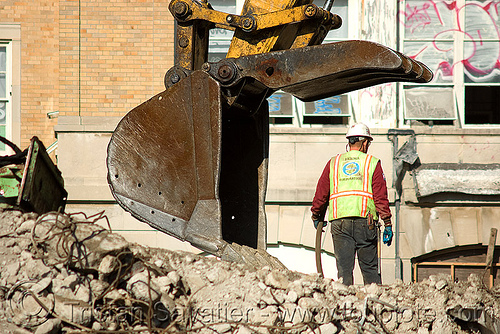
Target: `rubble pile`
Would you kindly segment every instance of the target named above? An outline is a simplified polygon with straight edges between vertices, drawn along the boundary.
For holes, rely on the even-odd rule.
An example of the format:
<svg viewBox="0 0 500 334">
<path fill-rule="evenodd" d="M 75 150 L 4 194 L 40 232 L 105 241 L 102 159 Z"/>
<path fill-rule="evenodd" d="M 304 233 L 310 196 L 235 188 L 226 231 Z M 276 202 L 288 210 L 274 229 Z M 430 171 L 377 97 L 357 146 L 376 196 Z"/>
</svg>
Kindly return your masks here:
<svg viewBox="0 0 500 334">
<path fill-rule="evenodd" d="M 0 274 L 0 332 L 5 333 L 237 333 L 463 333 L 478 332 L 485 328 L 497 328 L 500 311 L 500 289 L 487 290 L 479 277 L 471 276 L 467 282 L 452 282 L 448 277 L 431 277 L 423 282 L 415 284 L 396 283 L 389 286 L 345 286 L 338 281 L 285 270 L 272 270 L 266 267 L 256 270 L 237 264 L 192 254 L 151 248 L 129 242 L 100 225 L 105 225 L 102 215 L 94 217 L 50 213 L 38 217 L 34 214 L 3 210 L 0 214 L 0 252 L 2 267 Z"/>
</svg>

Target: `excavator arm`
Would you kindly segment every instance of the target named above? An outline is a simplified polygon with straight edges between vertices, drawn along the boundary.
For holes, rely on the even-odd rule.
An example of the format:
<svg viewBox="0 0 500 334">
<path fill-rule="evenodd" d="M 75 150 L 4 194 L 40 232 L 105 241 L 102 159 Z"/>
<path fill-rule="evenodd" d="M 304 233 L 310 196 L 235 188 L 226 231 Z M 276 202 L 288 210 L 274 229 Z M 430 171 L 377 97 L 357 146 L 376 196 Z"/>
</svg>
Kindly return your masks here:
<svg viewBox="0 0 500 334">
<path fill-rule="evenodd" d="M 173 0 L 168 7 L 176 21 L 175 64 L 165 75 L 165 90 L 132 110 L 119 123 L 108 146 L 108 181 L 112 192 L 118 203 L 135 217 L 157 229 L 224 259 L 260 266 L 265 265 L 282 266 L 266 252 L 266 220 L 264 204 L 267 181 L 269 126 L 267 96 L 280 89 L 304 101 L 311 101 L 378 84 L 394 81 L 429 82 L 433 74 L 425 65 L 382 45 L 365 41 L 348 41 L 320 45 L 328 32 L 341 26 L 341 17 L 330 12 L 332 1 L 326 1 L 324 8 L 317 7 L 309 0 L 246 0 L 241 16 L 215 11 L 207 1 Z M 207 63 L 209 30 L 215 27 L 234 30 L 234 35 L 226 58 L 216 63 Z"/>
</svg>

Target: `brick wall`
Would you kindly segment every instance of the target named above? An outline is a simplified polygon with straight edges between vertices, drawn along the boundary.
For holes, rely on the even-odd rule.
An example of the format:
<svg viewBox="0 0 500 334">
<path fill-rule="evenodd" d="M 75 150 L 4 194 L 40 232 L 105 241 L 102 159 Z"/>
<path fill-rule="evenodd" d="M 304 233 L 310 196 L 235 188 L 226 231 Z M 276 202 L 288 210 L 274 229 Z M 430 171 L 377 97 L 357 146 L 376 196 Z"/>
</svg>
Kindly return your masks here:
<svg viewBox="0 0 500 334">
<path fill-rule="evenodd" d="M 61 1 L 60 14 L 60 109 L 62 115 L 97 116 L 120 116 L 153 95 L 163 90 L 163 75 L 173 63 L 173 37 L 174 27 L 168 7 L 168 1 L 133 0 L 133 1 L 118 0 L 94 1 L 82 0 L 80 1 Z"/>
<path fill-rule="evenodd" d="M 21 140 L 20 147 L 25 147 L 32 136 L 37 134 L 48 147 L 55 139 L 53 127 L 58 121 L 47 117 L 48 112 L 59 111 L 60 115 L 87 116 L 121 116 L 153 95 L 163 90 L 163 75 L 173 64 L 173 42 L 174 26 L 168 7 L 169 0 L 63 0 L 57 1 L 29 0 L 1 0 L 0 5 L 0 23 L 21 23 Z"/>
<path fill-rule="evenodd" d="M 21 143 L 15 143 L 24 149 L 32 136 L 37 135 L 49 146 L 54 140 L 54 134 L 53 127 L 57 121 L 47 117 L 47 113 L 58 110 L 59 102 L 59 47 L 58 43 L 59 25 L 59 1 L 27 1 L 1 0 L 0 5 L 0 23 L 21 23 Z"/>
</svg>

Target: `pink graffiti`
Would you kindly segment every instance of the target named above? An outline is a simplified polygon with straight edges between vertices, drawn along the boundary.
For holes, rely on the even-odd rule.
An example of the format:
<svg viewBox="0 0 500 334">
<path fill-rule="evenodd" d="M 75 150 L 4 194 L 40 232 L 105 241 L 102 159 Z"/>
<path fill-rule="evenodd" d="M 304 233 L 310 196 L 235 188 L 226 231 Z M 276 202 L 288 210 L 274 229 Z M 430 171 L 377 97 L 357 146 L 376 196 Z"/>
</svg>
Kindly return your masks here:
<svg viewBox="0 0 500 334">
<path fill-rule="evenodd" d="M 431 24 L 431 18 L 428 11 L 432 4 L 430 3 L 425 3 L 422 7 L 412 6 L 408 3 L 406 5 L 406 10 L 401 13 L 405 16 L 403 23 L 406 28 L 410 28 L 410 31 L 413 33 L 416 29 L 420 27 L 424 27 L 427 25 Z"/>
<path fill-rule="evenodd" d="M 383 84 L 363 89 L 359 91 L 360 93 L 361 98 L 367 97 L 368 98 L 372 98 L 375 96 L 381 97 L 385 95 L 388 98 L 392 98 L 394 93 L 394 88 L 395 90 L 393 83 L 385 83 L 387 84 Z"/>
<path fill-rule="evenodd" d="M 436 54 L 451 52 L 453 47 L 441 42 L 446 35 L 448 40 L 457 32 L 463 35 L 463 39 L 470 47 L 461 59 L 455 59 L 453 63 L 444 60 L 434 64 L 434 70 L 442 73 L 443 77 L 449 77 L 453 75 L 453 70 L 457 64 L 462 64 L 472 80 L 482 80 L 500 69 L 500 30 L 496 20 L 499 16 L 500 0 L 485 2 L 468 1 L 465 5 L 458 7 L 456 1 L 434 1 L 430 0 L 417 3 L 417 5 L 407 2 L 403 9 L 399 14 L 399 19 L 405 27 L 407 38 L 411 39 L 412 35 L 432 30 L 433 37 L 422 43 L 422 48 L 410 56 L 415 58 L 420 56 L 425 63 L 425 53 L 431 52 L 434 59 Z M 467 27 L 463 19 L 468 13 L 474 13 L 480 20 L 468 20 L 476 24 L 480 21 L 480 26 L 473 29 Z M 444 17 L 453 18 L 453 26 L 447 26 Z M 488 36 L 484 37 L 482 32 L 487 32 Z M 491 48 L 491 43 L 495 43 L 495 47 Z M 463 10 L 466 15 L 462 15 Z"/>
</svg>

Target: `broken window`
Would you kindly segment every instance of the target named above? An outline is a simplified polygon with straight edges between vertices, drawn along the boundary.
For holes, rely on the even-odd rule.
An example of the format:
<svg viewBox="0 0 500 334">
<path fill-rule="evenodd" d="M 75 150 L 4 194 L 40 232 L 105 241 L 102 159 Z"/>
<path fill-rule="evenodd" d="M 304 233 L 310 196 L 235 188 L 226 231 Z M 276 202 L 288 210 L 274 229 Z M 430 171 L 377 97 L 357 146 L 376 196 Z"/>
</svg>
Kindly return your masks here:
<svg viewBox="0 0 500 334">
<path fill-rule="evenodd" d="M 440 86 L 429 87 L 427 86 L 406 86 L 404 90 L 404 101 L 405 119 L 409 120 L 428 121 L 452 121 L 456 119 L 455 100 L 452 87 Z"/>
<path fill-rule="evenodd" d="M 465 124 L 500 124 L 500 113 L 497 108 L 500 104 L 500 86 L 465 86 Z"/>
</svg>

